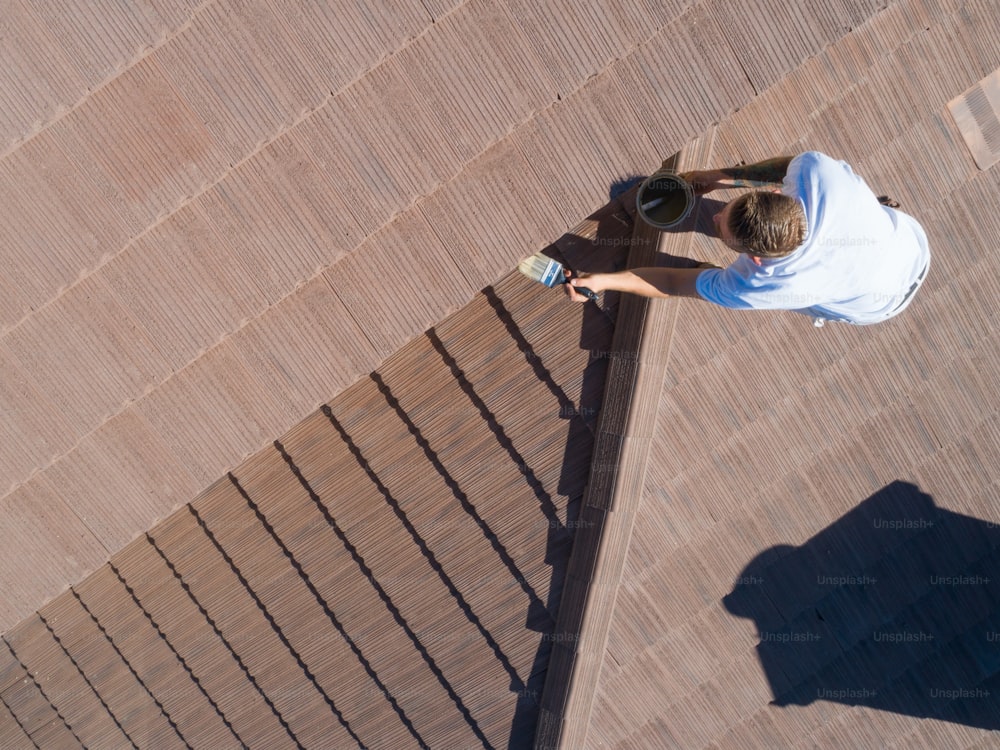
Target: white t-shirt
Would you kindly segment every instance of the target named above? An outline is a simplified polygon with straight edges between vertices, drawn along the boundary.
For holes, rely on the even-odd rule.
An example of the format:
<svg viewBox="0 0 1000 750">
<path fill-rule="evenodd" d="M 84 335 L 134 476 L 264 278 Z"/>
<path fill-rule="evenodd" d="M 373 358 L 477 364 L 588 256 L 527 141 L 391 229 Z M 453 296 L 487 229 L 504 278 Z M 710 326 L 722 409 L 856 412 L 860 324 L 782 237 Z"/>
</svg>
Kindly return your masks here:
<svg viewBox="0 0 1000 750">
<path fill-rule="evenodd" d="M 930 257 L 926 235 L 916 220 L 905 213 L 879 204 L 876 196 L 850 166 L 818 152 L 806 152 L 791 160 L 781 191 L 803 203 L 808 228 L 804 243 L 787 257 L 762 259 L 760 266 L 744 253 L 727 269 L 708 269 L 698 276 L 696 287 L 699 296 L 724 307 L 738 309 L 787 309 L 823 319 L 861 324 L 879 322 L 899 312 L 913 285 L 926 272 Z"/>
</svg>

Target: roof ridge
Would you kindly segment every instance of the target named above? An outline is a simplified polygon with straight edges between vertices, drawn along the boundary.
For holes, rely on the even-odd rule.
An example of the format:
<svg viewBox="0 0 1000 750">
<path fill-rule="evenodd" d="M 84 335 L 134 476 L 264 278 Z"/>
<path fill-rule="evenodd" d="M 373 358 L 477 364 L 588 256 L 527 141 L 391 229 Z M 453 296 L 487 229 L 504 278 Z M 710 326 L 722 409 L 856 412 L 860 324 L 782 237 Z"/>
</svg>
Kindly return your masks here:
<svg viewBox="0 0 1000 750">
<path fill-rule="evenodd" d="M 679 306 L 679 300 L 655 300 L 623 294 L 617 318 L 588 483 L 578 521 L 553 640 L 553 646 L 541 700 L 535 739 L 535 748 L 571 748 L 584 747 L 595 689 L 598 683 L 620 581 L 642 495 L 650 444 L 656 433 L 656 405 L 659 400 Z M 692 212 L 678 233 L 664 233 L 636 217 L 627 264 L 629 268 L 664 264 L 690 243 L 696 212 Z M 701 162 L 711 150 L 715 128 L 663 162 L 663 168 L 672 169 Z M 623 199 L 633 213 L 632 197 L 638 189 L 634 186 Z"/>
</svg>

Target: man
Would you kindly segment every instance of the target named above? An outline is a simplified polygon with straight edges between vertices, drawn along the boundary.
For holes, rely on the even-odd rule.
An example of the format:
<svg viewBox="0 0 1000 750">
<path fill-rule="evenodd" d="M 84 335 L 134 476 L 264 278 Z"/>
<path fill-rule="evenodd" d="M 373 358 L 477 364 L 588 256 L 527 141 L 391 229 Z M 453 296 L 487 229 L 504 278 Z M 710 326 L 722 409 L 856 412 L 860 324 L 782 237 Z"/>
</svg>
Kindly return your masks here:
<svg viewBox="0 0 1000 750">
<path fill-rule="evenodd" d="M 876 323 L 893 317 L 908 306 L 927 273 L 930 257 L 926 235 L 917 220 L 891 206 L 898 204 L 876 196 L 848 165 L 818 152 L 807 152 L 794 157 L 780 157 L 749 165 L 716 170 L 694 171 L 682 175 L 700 196 L 735 180 L 735 185 L 776 183 L 781 189 L 748 192 L 728 203 L 713 217 L 718 237 L 740 256 L 727 268 L 705 267 L 689 269 L 641 268 L 613 273 L 583 274 L 568 281 L 569 296 L 578 302 L 586 299 L 572 288 L 579 285 L 597 292 L 613 290 L 653 297 L 687 296 L 701 298 L 732 309 L 784 309 L 810 315 L 818 326 L 829 320 L 860 324 Z"/>
</svg>

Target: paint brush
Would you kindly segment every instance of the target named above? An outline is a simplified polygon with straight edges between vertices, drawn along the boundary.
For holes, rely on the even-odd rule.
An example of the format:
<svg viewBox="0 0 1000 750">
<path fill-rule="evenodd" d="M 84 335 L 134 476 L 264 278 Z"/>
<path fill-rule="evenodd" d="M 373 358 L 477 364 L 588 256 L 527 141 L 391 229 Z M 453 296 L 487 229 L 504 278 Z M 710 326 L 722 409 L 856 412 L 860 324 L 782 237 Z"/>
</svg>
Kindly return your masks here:
<svg viewBox="0 0 1000 750">
<path fill-rule="evenodd" d="M 564 283 L 569 283 L 564 271 L 564 265 L 539 252 L 532 256 L 521 261 L 518 266 L 518 270 L 529 278 L 551 288 Z M 599 297 L 595 292 L 584 287 L 574 287 L 575 290 L 593 301 L 597 301 Z"/>
</svg>

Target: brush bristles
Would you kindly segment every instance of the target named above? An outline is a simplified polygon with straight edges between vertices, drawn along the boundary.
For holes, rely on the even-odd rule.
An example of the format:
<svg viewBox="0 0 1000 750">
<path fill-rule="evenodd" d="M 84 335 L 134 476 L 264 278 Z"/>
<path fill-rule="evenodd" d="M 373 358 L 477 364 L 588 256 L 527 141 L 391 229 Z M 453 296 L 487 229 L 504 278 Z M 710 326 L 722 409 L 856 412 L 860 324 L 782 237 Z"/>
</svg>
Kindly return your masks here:
<svg viewBox="0 0 1000 750">
<path fill-rule="evenodd" d="M 553 287 L 565 282 L 566 278 L 564 273 L 562 264 L 542 254 L 538 253 L 520 262 L 517 269 L 524 275 L 549 287 Z"/>
</svg>

